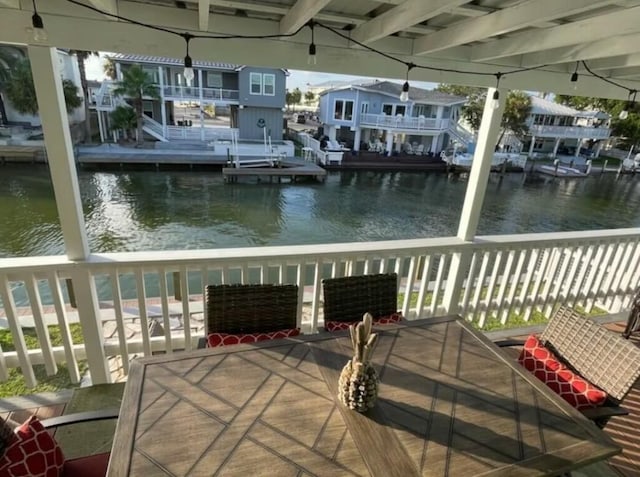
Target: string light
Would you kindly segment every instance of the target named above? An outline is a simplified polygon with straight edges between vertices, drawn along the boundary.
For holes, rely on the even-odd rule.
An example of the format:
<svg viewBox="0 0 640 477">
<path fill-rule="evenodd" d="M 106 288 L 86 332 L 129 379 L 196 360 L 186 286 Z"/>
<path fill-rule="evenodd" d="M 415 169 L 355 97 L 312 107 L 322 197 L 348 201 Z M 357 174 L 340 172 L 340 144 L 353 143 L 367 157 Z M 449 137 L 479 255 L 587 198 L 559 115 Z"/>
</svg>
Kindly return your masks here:
<svg viewBox="0 0 640 477">
<path fill-rule="evenodd" d="M 307 64 L 312 65 L 317 65 L 316 46 L 314 40 L 314 24 L 313 20 L 308 21 L 308 25 L 311 31 L 311 43 L 309 43 Z"/>
<path fill-rule="evenodd" d="M 498 109 L 500 106 L 500 95 L 498 90 L 501 78 L 503 74 L 499 72 L 495 74 L 496 80 L 496 88 L 493 94 L 491 105 L 492 109 Z"/>
<path fill-rule="evenodd" d="M 192 59 L 189 54 L 189 46 L 190 42 L 193 37 L 190 33 L 184 33 L 183 37 L 186 43 L 186 55 L 184 59 L 184 68 L 183 75 L 185 79 L 190 85 L 194 77 L 194 73 Z"/>
<path fill-rule="evenodd" d="M 412 63 L 407 63 L 406 81 L 403 85 L 402 90 L 400 97 L 401 102 L 407 102 L 409 99 L 409 90 L 410 86 L 408 81 L 410 72 L 416 65 Z"/>
<path fill-rule="evenodd" d="M 92 5 L 83 3 L 78 0 L 67 0 L 67 2 L 117 20 L 150 29 L 182 37 L 187 42 L 187 54 L 185 58 L 185 78 L 193 77 L 192 61 L 188 53 L 189 41 L 196 38 L 201 39 L 217 39 L 221 40 L 244 39 L 279 39 L 295 37 L 304 28 L 308 26 L 311 30 L 311 42 L 309 46 L 308 64 L 317 64 L 316 47 L 314 39 L 314 27 L 317 26 L 325 29 L 357 46 L 395 62 L 401 63 L 407 66 L 407 79 L 403 85 L 401 97 L 408 97 L 409 86 L 408 79 L 408 71 L 413 68 L 444 73 L 452 73 L 479 76 L 495 76 L 499 85 L 501 77 L 546 68 L 546 64 L 495 73 L 484 71 L 463 70 L 452 68 L 444 68 L 410 63 L 358 41 L 342 31 L 312 20 L 301 26 L 294 32 L 285 34 L 255 35 L 247 35 L 233 34 L 229 35 L 202 33 L 185 33 L 168 28 L 146 23 L 103 10 Z M 578 60 L 575 71 L 571 76 L 571 83 L 578 83 L 578 63 L 582 63 L 586 71 L 592 76 L 629 92 L 629 97 L 633 96 L 634 100 L 628 102 L 625 111 L 628 118 L 628 111 L 633 105 L 637 91 L 593 72 L 588 66 L 584 60 Z M 37 41 L 43 41 L 47 39 L 42 19 L 37 13 L 35 4 L 36 0 L 32 0 L 34 7 L 34 14 L 32 18 L 34 37 Z M 494 91 L 492 107 L 499 108 L 499 91 Z"/>
<path fill-rule="evenodd" d="M 34 12 L 32 16 L 32 36 L 34 41 L 39 42 L 43 42 L 47 40 L 48 36 L 46 30 L 44 29 L 44 25 L 42 17 L 38 13 L 37 9 L 36 0 L 32 0 L 33 8 Z"/>
<path fill-rule="evenodd" d="M 579 75 L 578 74 L 579 61 L 577 61 L 576 64 L 575 70 L 571 77 L 570 81 L 575 84 L 573 85 L 574 90 L 577 90 L 577 84 Z"/>
</svg>

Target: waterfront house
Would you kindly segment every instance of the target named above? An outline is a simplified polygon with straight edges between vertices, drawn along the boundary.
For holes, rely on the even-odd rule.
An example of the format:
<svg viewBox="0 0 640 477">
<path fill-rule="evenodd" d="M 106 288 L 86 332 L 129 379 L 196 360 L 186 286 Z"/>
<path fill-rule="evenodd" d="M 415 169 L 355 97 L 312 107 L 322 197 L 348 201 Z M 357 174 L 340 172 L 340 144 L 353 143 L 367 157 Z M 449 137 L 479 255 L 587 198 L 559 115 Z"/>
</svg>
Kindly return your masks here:
<svg viewBox="0 0 640 477">
<path fill-rule="evenodd" d="M 183 59 L 117 53 L 109 56 L 115 67 L 117 80 L 122 79 L 123 72 L 133 64 L 140 65 L 158 87 L 160 99 L 149 98 L 144 100 L 144 131 L 151 137 L 163 142 L 180 140 L 197 141 L 209 141 L 219 139 L 230 139 L 234 133 L 237 139 L 263 141 L 266 136 L 278 141 L 282 138 L 287 70 L 278 68 L 260 68 L 219 62 L 194 60 L 193 65 L 194 77 L 190 82 L 184 77 Z M 96 96 L 96 108 L 98 112 L 101 135 L 104 142 L 109 136 L 109 113 L 128 98 L 115 97 L 112 92 L 116 82 L 104 81 Z"/>
<path fill-rule="evenodd" d="M 320 95 L 319 108 L 319 119 L 323 126 L 324 133 L 330 140 L 344 143 L 351 149 L 358 151 L 362 149 L 390 153 L 404 150 L 411 153 L 436 155 L 447 146 L 453 137 L 465 143 L 469 138 L 469 133 L 463 130 L 458 124 L 461 106 L 467 102 L 464 98 L 432 90 L 427 90 L 415 87 L 410 87 L 408 101 L 401 101 L 402 85 L 389 81 L 376 81 L 362 84 L 350 84 L 322 91 Z"/>
<path fill-rule="evenodd" d="M 527 122 L 529 133 L 522 140 L 520 150 L 527 152 L 530 157 L 549 156 L 554 157 L 559 154 L 579 156 L 581 152 L 587 155 L 597 157 L 605 141 L 609 139 L 611 131 L 609 114 L 599 111 L 580 111 L 565 105 L 557 103 L 541 97 L 533 95 L 531 99 L 532 106 Z M 520 146 L 516 142 L 516 147 Z"/>
<path fill-rule="evenodd" d="M 211 281 L 227 283 L 232 275 L 242 283 L 295 281 L 299 286 L 297 317 L 305 332 L 316 333 L 322 322 L 322 278 L 390 270 L 398 272 L 402 314 L 409 319 L 459 314 L 476 326 L 526 323 L 534 314 L 545 316 L 559 304 L 615 312 L 627 312 L 640 279 L 640 228 L 478 236 L 478 226 L 508 88 L 627 100 L 640 86 L 640 8 L 635 1 L 602 2 L 506 1 L 389 2 L 383 9 L 377 1 L 342 2 L 286 0 L 268 4 L 262 1 L 210 2 L 95 0 L 90 4 L 137 22 L 119 21 L 65 0 L 39 1 L 48 39 L 32 37 L 33 2 L 0 1 L 0 42 L 28 44 L 45 137 L 48 160 L 65 249 L 65 255 L 0 258 L 0 296 L 16 350 L 0 350 L 0 378 L 18 369 L 30 386 L 36 383 L 33 366 L 44 363 L 48 374 L 56 374 L 58 363 L 65 363 L 73 380 L 80 381 L 78 360 L 86 360 L 93 384 L 110 382 L 109 357 L 118 357 L 126 374 L 131 356 L 167 353 L 155 359 L 159 363 L 195 346 L 199 337 L 191 328 L 192 315 L 202 314 L 202 289 Z M 182 39 L 145 23 L 232 39 L 199 39 L 191 43 L 190 56 L 199 61 L 214 61 L 396 78 L 476 85 L 489 88 L 469 178 L 456 184 L 467 189 L 456 236 L 391 241 L 199 250 L 134 251 L 125 253 L 100 253 L 90 248 L 63 98 L 55 47 L 181 58 L 186 54 Z M 475 443 L 492 441 L 490 473 L 557 474 L 594 462 L 592 448 L 572 447 L 547 459 L 541 454 L 560 431 L 557 416 L 579 416 L 556 398 L 549 406 L 557 415 L 542 420 L 533 400 L 519 409 L 520 421 L 506 420 L 505 393 L 520 393 L 520 369 L 474 398 L 466 381 L 469 369 L 482 369 L 491 374 L 496 363 L 507 359 L 496 350 L 491 361 L 485 353 L 473 353 L 442 370 L 447 373 L 445 385 L 424 381 L 428 389 L 440 389 L 436 406 L 439 428 L 452 430 L 445 438 L 421 447 L 442 456 L 462 456 L 467 460 L 456 467 L 432 466 L 431 454 L 416 464 L 445 471 L 488 461 L 487 452 Z M 147 421 L 161 428 L 196 425 L 206 438 L 228 420 L 211 420 L 192 406 L 210 403 L 228 410 L 229 422 L 253 413 L 266 419 L 259 429 L 250 430 L 263 447 L 253 456 L 234 444 L 220 458 L 210 452 L 200 462 L 211 470 L 214 461 L 242 461 L 254 456 L 271 465 L 269 419 L 276 418 L 292 429 L 305 419 L 299 412 L 271 415 L 247 403 L 257 396 L 265 403 L 277 400 L 328 416 L 317 429 L 338 429 L 341 413 L 329 401 L 300 386 L 283 384 L 274 368 L 253 365 L 241 359 L 235 373 L 219 381 L 210 380 L 209 369 L 188 376 L 190 382 L 211 386 L 186 402 L 164 389 L 159 399 L 170 406 L 159 421 Z M 296 373 L 306 384 L 323 370 L 308 372 L 299 355 L 255 350 L 255 355 Z M 37 326 L 39 340 L 27 350 L 13 297 L 21 289 L 29 295 L 29 318 Z M 301 466 L 318 456 L 315 436 L 308 433 L 295 443 L 309 442 L 302 454 L 281 446 L 278 454 L 297 464 L 285 472 L 315 472 Z M 64 344 L 52 346 L 42 307 L 42 290 L 48 290 L 53 298 L 51 321 L 60 325 Z M 446 354 L 455 349 L 451 344 L 473 341 L 450 329 L 439 334 L 448 342 L 436 347 L 428 337 L 413 336 L 436 354 Z M 184 469 L 193 469 L 188 454 L 209 452 L 210 443 L 196 448 L 190 440 L 169 456 Z M 193 365 L 163 369 L 148 374 L 159 383 L 170 373 L 183 386 Z M 414 374 L 413 367 L 427 368 L 400 350 L 390 356 L 400 373 Z M 130 336 L 127 328 L 134 320 L 145 325 L 154 318 L 165 322 L 164 333 L 152 334 L 142 325 L 140 335 Z M 638 414 L 613 436 L 626 445 L 637 435 Z M 247 392 L 242 399 L 221 401 L 210 392 L 218 385 Z M 341 452 L 357 448 L 348 432 L 327 432 Z M 265 378 L 260 393 L 243 385 L 244 371 Z M 72 312 L 81 324 L 82 342 L 73 342 L 67 327 Z M 465 420 L 480 408 L 494 413 L 481 427 Z M 547 435 L 529 431 L 534 420 L 550 422 L 554 429 Z M 123 304 L 123 292 L 136 297 L 138 308 L 132 316 Z M 536 443 L 522 447 L 510 433 L 538 436 Z M 110 309 L 98 300 L 97 286 L 111 289 Z M 174 276 L 181 292 L 181 302 L 169 295 L 168 282 Z M 120 218 L 122 211 L 91 208 L 91 213 Z M 311 36 L 309 20 L 339 27 L 334 31 L 318 27 Z M 74 309 L 61 289 L 69 283 L 75 292 Z M 136 416 L 118 428 L 141 430 Z M 172 414 L 177 407 L 193 409 L 188 419 Z M 119 333 L 110 340 L 103 331 L 104 322 Z M 588 338 L 576 343 L 586 356 L 590 351 Z M 595 427 L 584 421 L 579 433 L 596 433 Z M 386 58 L 351 42 L 348 37 L 385 54 Z M 121 288 L 121 275 L 132 277 L 130 289 Z M 402 398 L 386 404 L 403 413 Z M 510 455 L 528 459 L 517 466 L 509 464 Z M 308 65 L 308 52 L 317 52 L 317 65 Z M 171 331 L 171 320 L 179 315 L 181 327 Z M 386 427 L 395 445 L 400 431 Z M 402 61 L 424 65 L 410 71 Z M 580 81 L 569 81 L 578 64 Z M 292 197 L 289 206 L 299 206 L 300 197 Z M 585 73 L 583 66 L 610 81 Z M 155 289 L 144 285 L 155 276 Z M 340 117 L 349 116 L 343 102 Z M 558 187 L 572 187 L 563 178 Z M 323 368 L 336 370 L 333 360 Z M 554 473 L 547 465 L 563 466 Z M 145 373 L 138 367 L 132 379 Z M 420 414 L 416 406 L 405 414 Z M 486 431 L 498 422 L 499 431 Z M 512 204 L 519 214 L 523 204 Z"/>
</svg>

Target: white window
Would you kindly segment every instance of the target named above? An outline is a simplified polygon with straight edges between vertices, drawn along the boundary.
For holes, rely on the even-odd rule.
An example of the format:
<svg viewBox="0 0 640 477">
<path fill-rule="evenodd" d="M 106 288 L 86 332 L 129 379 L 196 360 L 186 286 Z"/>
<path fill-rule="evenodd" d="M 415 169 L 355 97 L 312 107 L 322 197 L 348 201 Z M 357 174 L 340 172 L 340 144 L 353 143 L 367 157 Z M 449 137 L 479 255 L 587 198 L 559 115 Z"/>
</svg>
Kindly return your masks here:
<svg viewBox="0 0 640 477">
<path fill-rule="evenodd" d="M 271 96 L 275 96 L 275 75 L 273 74 L 263 74 L 263 94 L 266 95 Z"/>
<path fill-rule="evenodd" d="M 145 73 L 151 78 L 152 78 L 153 83 L 159 83 L 159 71 L 157 67 L 148 67 L 146 66 L 142 68 Z"/>
<path fill-rule="evenodd" d="M 222 75 L 221 73 L 208 71 L 206 79 L 207 83 L 207 87 L 216 88 L 220 88 L 223 86 Z"/>
<path fill-rule="evenodd" d="M 363 102 L 361 105 L 361 114 L 368 114 L 368 110 L 369 104 L 368 102 Z"/>
<path fill-rule="evenodd" d="M 255 95 L 262 95 L 262 74 L 258 73 L 250 73 L 250 94 Z"/>
<path fill-rule="evenodd" d="M 353 112 L 354 102 L 349 100 L 336 100 L 334 108 L 334 119 L 345 121 L 351 121 L 353 116 Z"/>
</svg>

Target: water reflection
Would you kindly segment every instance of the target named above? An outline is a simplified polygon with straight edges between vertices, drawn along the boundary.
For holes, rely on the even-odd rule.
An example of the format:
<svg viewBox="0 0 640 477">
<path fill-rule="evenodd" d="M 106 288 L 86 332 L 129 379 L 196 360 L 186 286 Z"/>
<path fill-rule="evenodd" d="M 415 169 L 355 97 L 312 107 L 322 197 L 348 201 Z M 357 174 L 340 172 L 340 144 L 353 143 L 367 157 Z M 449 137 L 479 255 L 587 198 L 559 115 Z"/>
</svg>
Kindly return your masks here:
<svg viewBox="0 0 640 477">
<path fill-rule="evenodd" d="M 197 171 L 134 171 L 100 172 L 80 170 L 79 182 L 91 249 L 95 252 L 186 249 L 349 242 L 455 235 L 468 180 L 467 176 L 406 172 L 331 172 L 324 183 L 271 184 L 250 182 L 225 184 L 219 172 Z M 606 175 L 582 179 L 562 179 L 526 174 L 510 174 L 503 177 L 491 174 L 479 227 L 480 234 L 524 233 L 632 227 L 640 226 L 640 182 L 637 177 Z M 0 257 L 63 254 L 63 245 L 55 201 L 47 167 L 34 165 L 16 166 L 0 167 Z"/>
</svg>

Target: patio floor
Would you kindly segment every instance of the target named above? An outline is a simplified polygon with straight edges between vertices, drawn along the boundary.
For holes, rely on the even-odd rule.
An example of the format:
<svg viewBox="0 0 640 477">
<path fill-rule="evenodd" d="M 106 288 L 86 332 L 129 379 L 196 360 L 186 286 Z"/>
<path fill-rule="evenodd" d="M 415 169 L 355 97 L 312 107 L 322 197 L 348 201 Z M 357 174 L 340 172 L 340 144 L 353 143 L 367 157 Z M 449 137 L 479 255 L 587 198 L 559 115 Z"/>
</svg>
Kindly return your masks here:
<svg viewBox="0 0 640 477">
<path fill-rule="evenodd" d="M 609 460 L 609 465 L 622 476 L 629 477 L 640 477 L 640 383 L 638 383 L 624 401 L 624 406 L 631 411 L 628 416 L 613 418 L 606 427 L 606 431 L 623 449 L 623 453 Z M 73 394 L 73 390 L 64 390 L 56 393 L 46 393 L 28 396 L 0 399 L 0 416 L 4 419 L 8 418 L 18 422 L 24 422 L 32 413 L 43 419 L 62 415 Z M 603 474 L 603 467 L 597 466 L 592 469 L 585 469 L 575 475 L 599 477 Z M 611 323 L 606 325 L 611 330 L 620 333 L 624 328 L 624 323 Z M 640 336 L 635 336 L 630 339 L 640 348 Z M 526 338 L 526 336 L 514 336 L 514 338 Z"/>
</svg>

